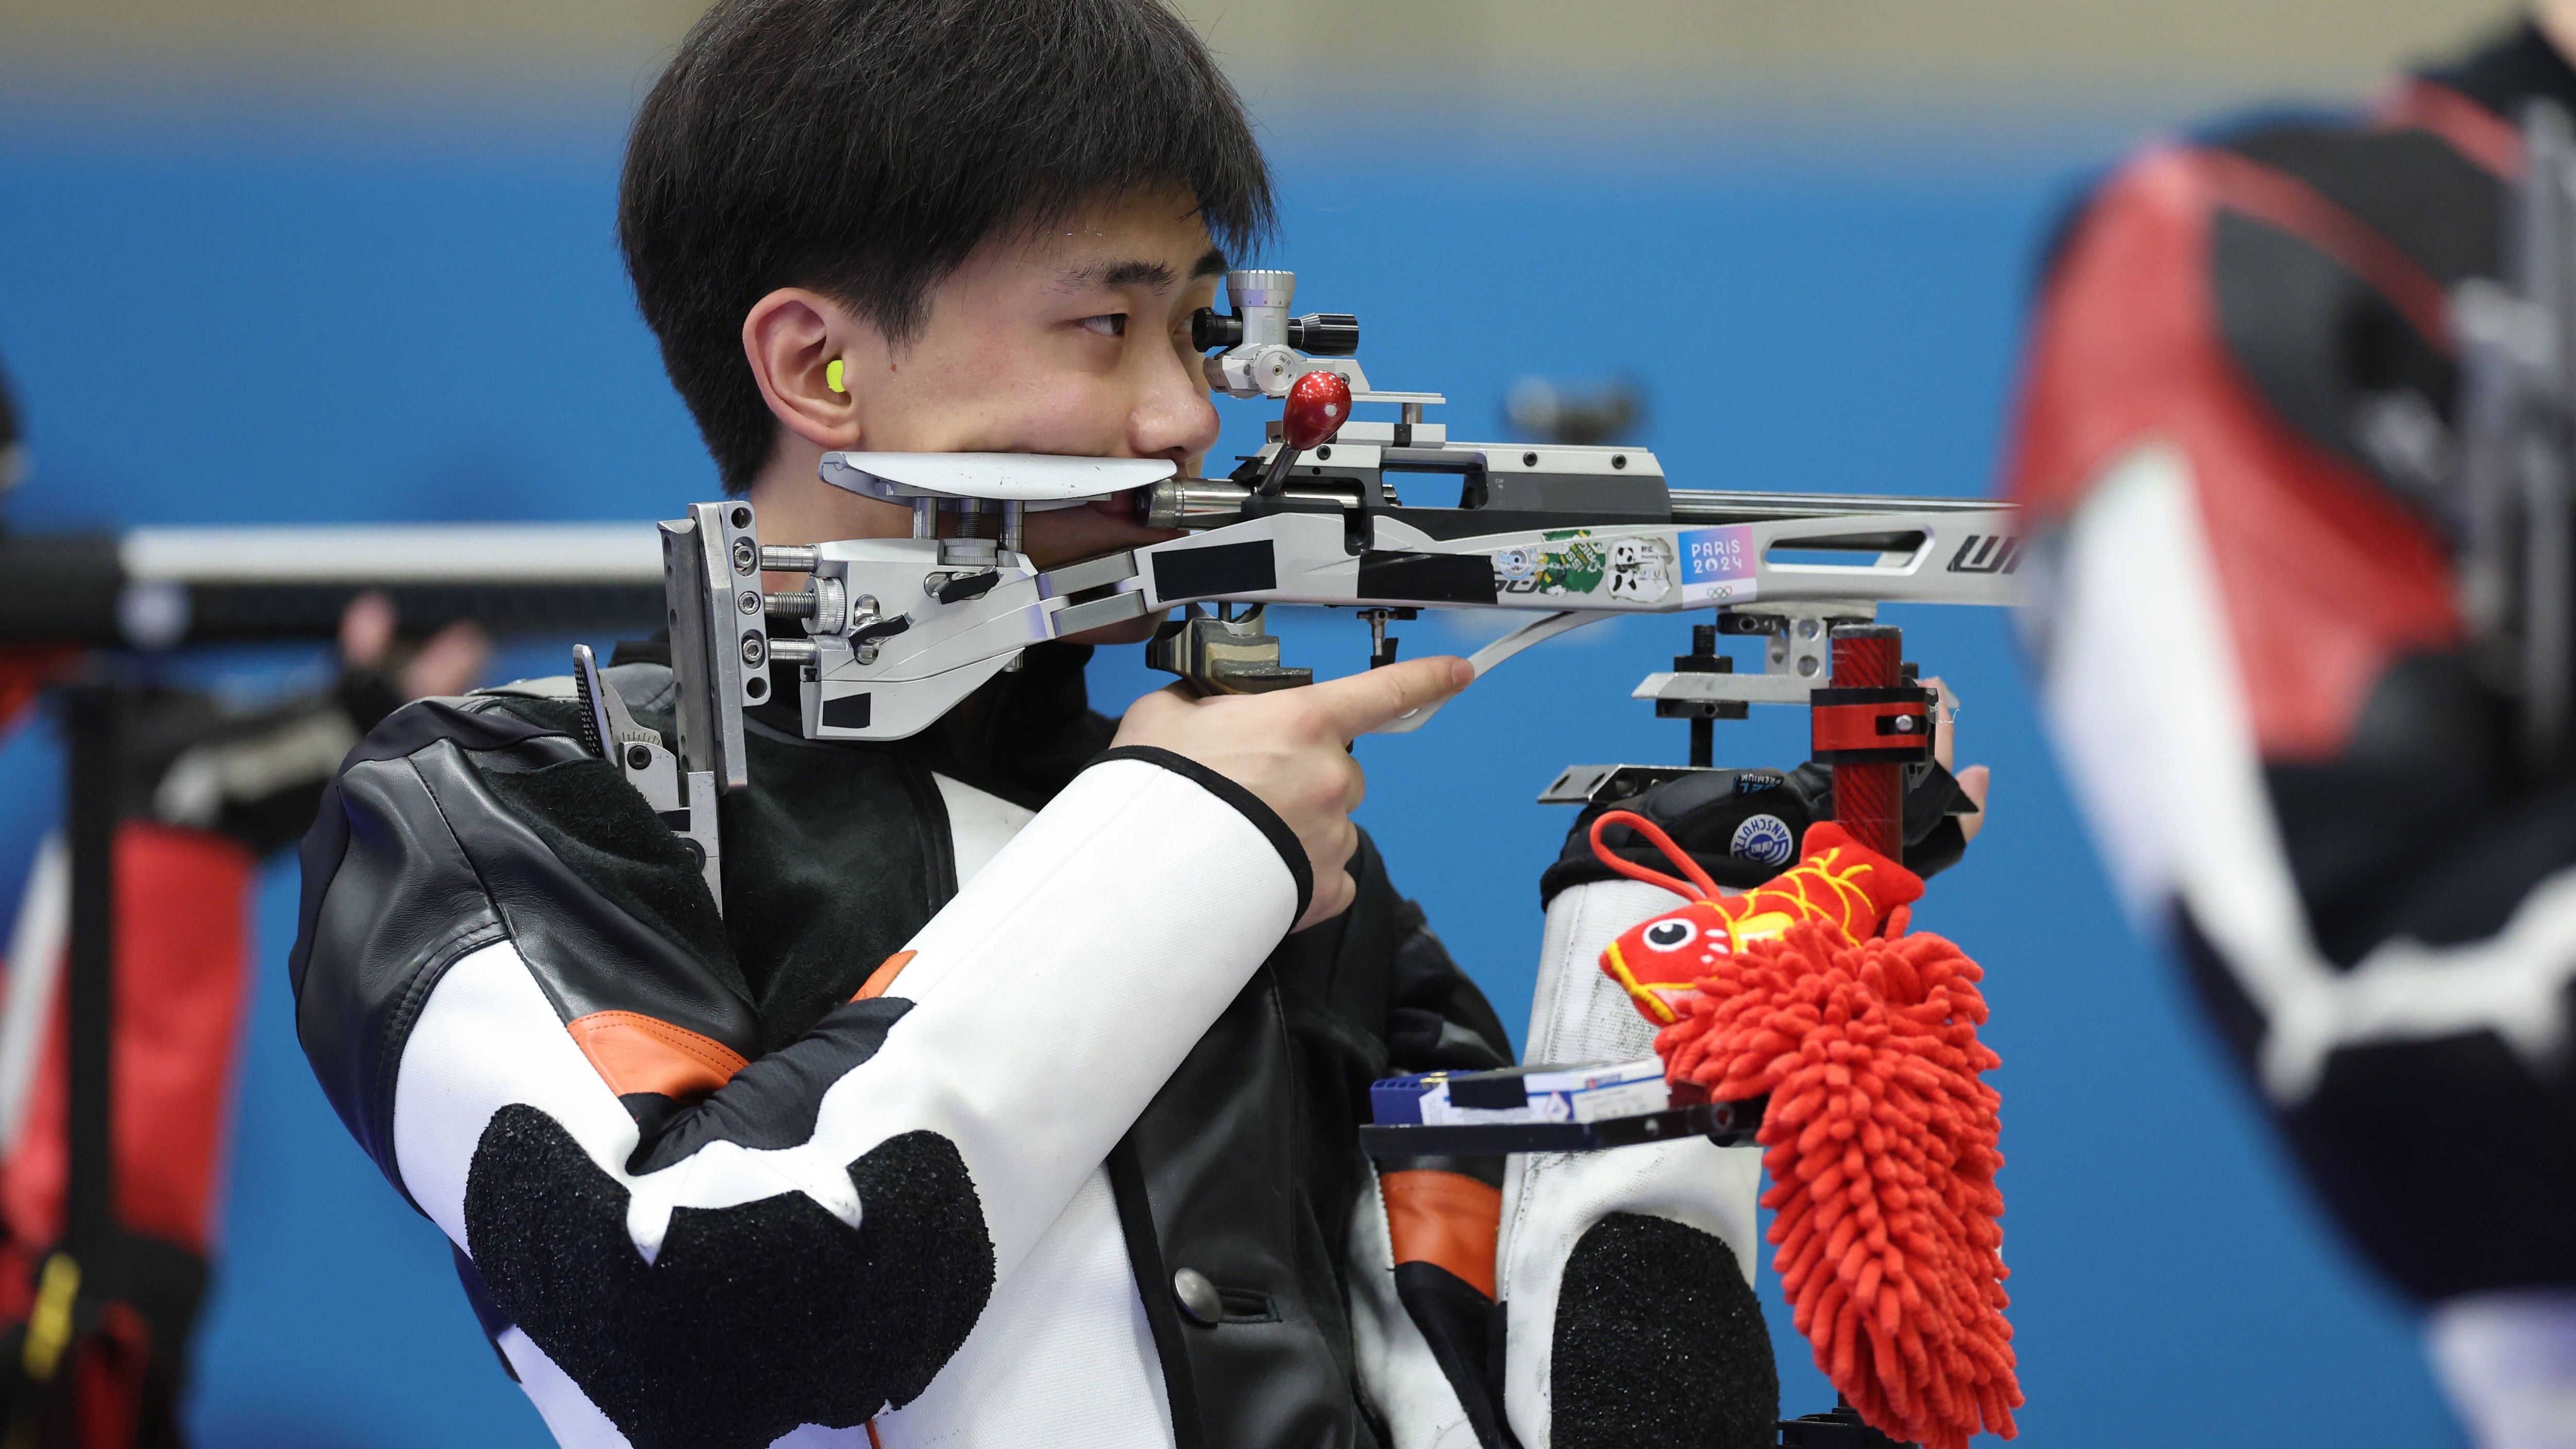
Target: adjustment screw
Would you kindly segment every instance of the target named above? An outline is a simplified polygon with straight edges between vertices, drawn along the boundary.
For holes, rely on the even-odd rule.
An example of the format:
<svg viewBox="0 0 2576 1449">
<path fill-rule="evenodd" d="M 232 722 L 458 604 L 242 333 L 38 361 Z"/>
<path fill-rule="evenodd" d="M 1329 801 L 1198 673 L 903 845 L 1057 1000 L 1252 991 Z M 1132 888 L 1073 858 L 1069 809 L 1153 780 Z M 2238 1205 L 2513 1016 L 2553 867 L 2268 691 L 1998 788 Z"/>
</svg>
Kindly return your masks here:
<svg viewBox="0 0 2576 1449">
<path fill-rule="evenodd" d="M 746 590 L 738 596 L 738 607 L 741 612 L 747 615 L 759 613 L 762 606 L 760 593 Z"/>
<path fill-rule="evenodd" d="M 1624 454 L 1614 454 L 1611 460 L 1612 465 L 1614 469 L 1625 469 L 1628 464 L 1628 456 Z"/>
<path fill-rule="evenodd" d="M 743 661 L 748 665 L 757 666 L 764 662 L 767 652 L 766 639 L 764 634 L 756 632 L 744 633 L 741 642 L 741 653 Z"/>
<path fill-rule="evenodd" d="M 735 571 L 740 574 L 751 574 L 758 566 L 758 556 L 756 546 L 748 539 L 737 539 L 732 546 L 732 558 Z"/>
<path fill-rule="evenodd" d="M 1900 715 L 1895 718 L 1893 727 L 1897 733 L 1910 733 L 1914 732 L 1916 725 L 1915 717 L 1908 715 Z"/>
<path fill-rule="evenodd" d="M 640 770 L 650 767 L 651 753 L 648 747 L 640 743 L 628 746 L 626 753 L 626 762 L 629 769 Z"/>
<path fill-rule="evenodd" d="M 1525 467 L 1536 467 L 1538 462 L 1538 454 L 1534 451 L 1529 451 L 1524 453 L 1522 460 Z"/>
<path fill-rule="evenodd" d="M 1812 677 L 1817 673 L 1819 665 L 1814 656 L 1801 656 L 1797 661 L 1796 667 L 1799 674 L 1805 677 Z"/>
</svg>

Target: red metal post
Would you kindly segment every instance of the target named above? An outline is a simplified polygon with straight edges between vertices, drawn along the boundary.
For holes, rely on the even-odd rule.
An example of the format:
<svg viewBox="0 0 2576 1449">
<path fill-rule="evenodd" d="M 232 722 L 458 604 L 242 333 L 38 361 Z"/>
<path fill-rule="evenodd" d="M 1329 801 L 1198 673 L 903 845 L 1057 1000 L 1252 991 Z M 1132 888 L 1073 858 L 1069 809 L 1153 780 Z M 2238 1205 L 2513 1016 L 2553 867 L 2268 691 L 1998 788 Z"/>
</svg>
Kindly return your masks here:
<svg viewBox="0 0 2576 1449">
<path fill-rule="evenodd" d="M 1905 765 L 1891 762 L 1837 763 L 1832 766 L 1835 820 L 1859 843 L 1897 862 L 1903 859 L 1902 817 Z M 1831 635 L 1831 680 L 1833 688 L 1895 688 L 1901 684 L 1902 638 L 1899 627 L 1873 624 L 1836 627 Z"/>
</svg>

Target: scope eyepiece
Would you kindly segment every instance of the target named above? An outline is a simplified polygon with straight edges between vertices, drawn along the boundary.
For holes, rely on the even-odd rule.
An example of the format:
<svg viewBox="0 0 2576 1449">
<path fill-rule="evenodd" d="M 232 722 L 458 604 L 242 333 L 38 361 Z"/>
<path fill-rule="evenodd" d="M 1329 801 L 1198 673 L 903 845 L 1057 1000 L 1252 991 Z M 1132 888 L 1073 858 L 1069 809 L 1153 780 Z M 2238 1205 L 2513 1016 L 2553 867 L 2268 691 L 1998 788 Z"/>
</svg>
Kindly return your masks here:
<svg viewBox="0 0 2576 1449">
<path fill-rule="evenodd" d="M 1347 357 L 1356 355 L 1360 344 L 1360 324 L 1356 315 L 1344 313 L 1318 313 L 1285 320 L 1285 342 L 1300 351 L 1315 356 Z M 1203 352 L 1240 346 L 1245 340 L 1245 321 L 1242 314 L 1226 315 L 1209 308 L 1200 308 L 1191 315 L 1191 337 L 1194 348 Z"/>
<path fill-rule="evenodd" d="M 1288 320 L 1287 337 L 1289 345 L 1311 355 L 1345 357 L 1356 355 L 1360 344 L 1360 321 L 1354 314 L 1334 313 L 1318 313 Z"/>
<path fill-rule="evenodd" d="M 1240 317 L 1220 314 L 1209 308 L 1199 308 L 1191 316 L 1191 335 L 1194 348 L 1202 352 L 1240 345 L 1243 339 L 1243 323 Z"/>
</svg>

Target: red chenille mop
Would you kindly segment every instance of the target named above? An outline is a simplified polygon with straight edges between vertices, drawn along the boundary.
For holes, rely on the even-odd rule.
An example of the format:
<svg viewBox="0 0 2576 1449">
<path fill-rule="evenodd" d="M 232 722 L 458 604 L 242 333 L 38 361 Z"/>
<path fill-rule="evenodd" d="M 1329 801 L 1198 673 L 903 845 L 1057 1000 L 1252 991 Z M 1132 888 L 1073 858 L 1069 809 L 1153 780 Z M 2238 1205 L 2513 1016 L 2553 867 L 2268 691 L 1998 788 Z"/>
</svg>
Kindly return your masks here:
<svg viewBox="0 0 2576 1449">
<path fill-rule="evenodd" d="M 1809 827 L 1800 864 L 1755 891 L 1724 898 L 1707 875 L 1654 824 L 1630 812 L 1608 812 L 1591 827 L 1594 852 L 1610 868 L 1693 900 L 1631 929 L 1604 951 L 1602 966 L 1661 1028 L 1655 1043 L 1671 1081 L 1725 1101 L 1769 1096 L 1762 1127 L 1776 1269 L 1818 1366 L 1863 1418 L 1884 1433 L 1934 1449 L 1961 1449 L 1980 1428 L 2012 1438 L 2019 1393 L 2002 1281 L 1997 1093 L 1979 1078 L 1999 1061 L 1975 1036 L 1987 1014 L 1977 965 L 1939 935 L 1907 935 L 1908 903 L 1922 894 L 1922 881 L 1828 822 Z M 1601 844 L 1612 823 L 1637 831 L 1672 860 L 1686 880 L 1629 863 Z"/>
</svg>

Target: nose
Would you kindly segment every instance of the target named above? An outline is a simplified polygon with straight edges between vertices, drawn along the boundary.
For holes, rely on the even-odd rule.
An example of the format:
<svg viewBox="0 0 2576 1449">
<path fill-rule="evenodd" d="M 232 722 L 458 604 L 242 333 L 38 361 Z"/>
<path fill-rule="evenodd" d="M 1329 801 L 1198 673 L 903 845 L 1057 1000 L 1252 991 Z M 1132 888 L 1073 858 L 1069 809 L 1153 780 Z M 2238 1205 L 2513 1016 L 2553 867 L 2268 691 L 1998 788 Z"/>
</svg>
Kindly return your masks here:
<svg viewBox="0 0 2576 1449">
<path fill-rule="evenodd" d="M 1167 347 L 1152 347 L 1143 366 L 1143 377 L 1128 418 L 1129 446 L 1139 457 L 1167 457 L 1181 463 L 1199 457 L 1215 444 L 1221 422 L 1210 398 L 1204 378 L 1197 369 L 1197 354 L 1184 354 Z"/>
</svg>

